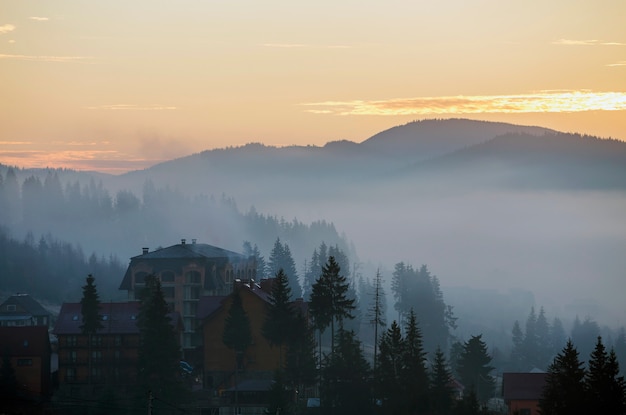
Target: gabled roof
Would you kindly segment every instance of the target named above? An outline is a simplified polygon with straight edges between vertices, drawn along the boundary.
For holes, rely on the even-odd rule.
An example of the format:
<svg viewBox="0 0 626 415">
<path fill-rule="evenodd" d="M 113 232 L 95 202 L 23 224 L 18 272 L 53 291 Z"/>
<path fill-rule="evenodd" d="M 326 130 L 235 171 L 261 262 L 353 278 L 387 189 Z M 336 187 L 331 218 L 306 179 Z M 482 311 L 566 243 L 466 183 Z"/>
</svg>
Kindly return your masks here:
<svg viewBox="0 0 626 415">
<path fill-rule="evenodd" d="M 547 373 L 503 373 L 503 395 L 505 401 L 516 400 L 539 400 L 542 394 L 544 386 L 546 381 Z"/>
<path fill-rule="evenodd" d="M 50 353 L 50 343 L 47 326 L 20 326 L 16 327 L 0 327 L 0 354 L 8 353 L 11 357 L 30 356 L 44 356 Z"/>
<path fill-rule="evenodd" d="M 16 314 L 13 312 L 7 312 L 5 306 L 13 304 L 28 311 L 31 315 L 36 316 L 50 316 L 50 312 L 47 311 L 42 305 L 29 295 L 19 293 L 21 294 L 15 294 L 6 299 L 0 306 L 0 314 Z M 24 314 L 22 312 L 18 314 Z"/>
<path fill-rule="evenodd" d="M 123 302 L 101 303 L 99 313 L 102 318 L 102 324 L 104 327 L 98 330 L 97 334 L 139 334 L 139 330 L 137 326 L 137 319 L 139 314 L 140 304 L 137 300 L 129 302 Z M 82 324 L 81 303 L 64 303 L 61 308 L 53 333 L 57 335 L 77 335 L 82 334 L 80 327 Z M 175 329 L 182 328 L 182 318 L 178 312 L 168 314 Z"/>
</svg>

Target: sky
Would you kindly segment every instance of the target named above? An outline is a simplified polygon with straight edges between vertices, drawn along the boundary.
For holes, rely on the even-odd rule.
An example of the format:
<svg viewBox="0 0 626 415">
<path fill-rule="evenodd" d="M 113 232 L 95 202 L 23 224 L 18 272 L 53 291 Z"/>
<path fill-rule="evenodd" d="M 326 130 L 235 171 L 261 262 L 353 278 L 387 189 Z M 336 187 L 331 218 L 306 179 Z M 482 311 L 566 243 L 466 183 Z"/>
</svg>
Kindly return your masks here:
<svg viewBox="0 0 626 415">
<path fill-rule="evenodd" d="M 0 163 L 29 168 L 61 167 L 117 174 L 209 149 L 259 142 L 269 145 L 320 145 L 340 139 L 361 142 L 380 131 L 415 120 L 434 118 L 466 118 L 534 125 L 626 141 L 626 0 L 553 0 L 549 1 L 469 0 L 416 1 L 322 0 L 311 2 L 277 1 L 189 1 L 66 1 L 0 0 Z"/>
</svg>

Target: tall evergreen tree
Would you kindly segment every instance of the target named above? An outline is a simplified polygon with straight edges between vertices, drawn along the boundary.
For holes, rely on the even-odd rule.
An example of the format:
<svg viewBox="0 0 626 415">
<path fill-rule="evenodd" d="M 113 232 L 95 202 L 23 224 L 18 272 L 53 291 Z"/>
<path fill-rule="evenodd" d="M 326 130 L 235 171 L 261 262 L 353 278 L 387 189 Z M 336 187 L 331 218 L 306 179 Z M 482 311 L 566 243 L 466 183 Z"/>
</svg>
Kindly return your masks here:
<svg viewBox="0 0 626 415">
<path fill-rule="evenodd" d="M 409 413 L 422 413 L 427 409 L 428 389 L 428 375 L 425 363 L 426 355 L 424 351 L 421 331 L 418 325 L 415 313 L 411 310 L 405 331 L 405 335 L 403 359 L 404 363 L 403 372 L 403 382 L 406 388 L 406 394 L 408 398 L 408 409 Z"/>
<path fill-rule="evenodd" d="M 431 371 L 429 389 L 429 407 L 433 415 L 446 415 L 450 413 L 454 403 L 454 392 L 451 385 L 452 375 L 445 358 L 443 351 L 438 347 L 435 352 L 433 365 Z"/>
<path fill-rule="evenodd" d="M 281 268 L 289 279 L 289 284 L 292 290 L 292 293 L 296 299 L 302 297 L 302 292 L 299 281 L 296 267 L 289 246 L 285 243 L 281 243 L 280 238 L 277 238 L 269 257 L 268 266 L 268 273 L 271 275 L 276 275 Z"/>
<path fill-rule="evenodd" d="M 93 335 L 100 329 L 104 327 L 102 323 L 102 318 L 100 314 L 100 304 L 99 295 L 95 283 L 95 279 L 92 274 L 89 274 L 86 279 L 86 285 L 82 287 L 83 289 L 83 296 L 81 300 L 81 304 L 82 324 L 79 326 L 83 334 Z"/>
<path fill-rule="evenodd" d="M 542 370 L 546 370 L 552 357 L 550 341 L 550 327 L 546 317 L 544 308 L 541 306 L 535 324 L 535 332 L 537 348 L 537 356 L 536 363 L 538 368 Z"/>
<path fill-rule="evenodd" d="M 552 322 L 550 329 L 550 355 L 555 356 L 565 345 L 567 341 L 567 338 L 563 324 L 560 319 L 555 317 Z"/>
<path fill-rule="evenodd" d="M 377 362 L 378 329 L 386 326 L 385 317 L 384 319 L 386 306 L 385 299 L 385 292 L 382 284 L 383 280 L 378 268 L 374 283 L 373 292 L 371 294 L 373 298 L 368 313 L 369 322 L 374 326 L 374 346 L 373 369 L 376 370 Z"/>
<path fill-rule="evenodd" d="M 331 321 L 330 319 L 332 341 L 331 344 L 331 354 L 334 349 L 335 327 L 335 322 L 339 323 L 342 328 L 343 319 L 350 319 L 354 318 L 353 311 L 355 308 L 354 303 L 355 299 L 347 297 L 349 286 L 345 277 L 341 273 L 341 268 L 335 260 L 333 256 L 330 256 L 327 263 L 323 268 L 320 280 L 324 280 L 324 284 L 328 289 L 328 294 L 330 297 L 330 305 Z"/>
<path fill-rule="evenodd" d="M 492 360 L 488 353 L 486 345 L 482 339 L 482 335 L 479 335 L 470 337 L 472 338 L 463 344 L 463 350 L 459 358 L 457 369 L 461 383 L 465 386 L 466 394 L 473 390 L 479 402 L 484 403 L 494 395 L 495 382 L 490 373 L 494 368 L 489 365 Z"/>
<path fill-rule="evenodd" d="M 290 383 L 295 391 L 300 391 L 305 387 L 315 384 L 317 377 L 317 368 L 314 333 L 306 318 L 299 309 L 295 315 L 288 342 L 286 361 L 286 381 Z"/>
<path fill-rule="evenodd" d="M 378 363 L 375 374 L 377 398 L 381 400 L 383 414 L 398 414 L 403 412 L 407 407 L 406 385 L 403 384 L 405 347 L 405 343 L 400 328 L 395 319 L 388 330 L 382 334 L 380 341 Z"/>
<path fill-rule="evenodd" d="M 370 368 L 363 355 L 360 343 L 352 331 L 340 329 L 337 334 L 337 347 L 336 352 L 330 355 L 324 369 L 324 380 L 321 391 L 321 398 L 323 413 L 328 414 L 363 415 L 371 414 L 373 409 L 373 401 L 369 384 Z"/>
<path fill-rule="evenodd" d="M 138 376 L 139 386 L 144 394 L 151 391 L 155 397 L 174 403 L 180 402 L 184 398 L 183 393 L 184 388 L 181 380 L 179 363 L 180 357 L 180 349 L 178 339 L 169 313 L 170 311 L 164 297 L 159 278 L 154 275 L 147 275 L 145 279 L 145 287 L 142 293 L 137 325 L 139 329 L 140 339 L 138 353 Z"/>
<path fill-rule="evenodd" d="M 98 330 L 104 327 L 101 320 L 102 318 L 99 313 L 100 305 L 99 295 L 95 284 L 94 283 L 95 279 L 90 273 L 86 279 L 86 284 L 83 288 L 83 296 L 81 300 L 81 304 L 82 324 L 79 326 L 82 333 L 88 335 L 88 382 L 91 383 L 93 374 L 92 369 L 93 369 L 92 352 L 91 352 L 93 336 L 97 333 Z"/>
<path fill-rule="evenodd" d="M 281 365 L 282 351 L 290 336 L 294 323 L 294 315 L 290 299 L 291 291 L 287 277 L 281 268 L 276 275 L 272 287 L 269 299 L 266 316 L 262 329 L 262 333 L 272 346 L 277 346 L 280 348 L 279 357 L 279 366 Z"/>
<path fill-rule="evenodd" d="M 257 244 L 253 246 L 249 241 L 244 241 L 243 246 L 243 251 L 244 255 L 254 258 L 256 266 L 256 273 L 255 280 L 261 280 L 267 278 L 267 266 L 266 262 L 264 258 L 261 254 Z"/>
<path fill-rule="evenodd" d="M 539 404 L 540 413 L 543 415 L 583 415 L 588 413 L 586 405 L 586 394 L 584 382 L 585 372 L 583 364 L 579 359 L 579 354 L 572 342 L 569 340 L 563 349 L 554 359 L 548 369 L 547 374 L 546 381 Z"/>
<path fill-rule="evenodd" d="M 608 415 L 623 415 L 626 410 L 626 389 L 624 381 L 624 377 L 619 375 L 619 364 L 613 349 L 608 354 L 600 336 L 598 337 L 595 349 L 591 354 L 585 380 L 586 387 L 589 406 L 589 410 L 599 414 Z"/>
<path fill-rule="evenodd" d="M 524 335 L 519 323 L 519 321 L 515 320 L 512 330 L 512 342 L 513 344 L 510 359 L 513 371 L 522 372 L 525 368 L 525 359 L 523 347 L 523 343 Z"/>
</svg>

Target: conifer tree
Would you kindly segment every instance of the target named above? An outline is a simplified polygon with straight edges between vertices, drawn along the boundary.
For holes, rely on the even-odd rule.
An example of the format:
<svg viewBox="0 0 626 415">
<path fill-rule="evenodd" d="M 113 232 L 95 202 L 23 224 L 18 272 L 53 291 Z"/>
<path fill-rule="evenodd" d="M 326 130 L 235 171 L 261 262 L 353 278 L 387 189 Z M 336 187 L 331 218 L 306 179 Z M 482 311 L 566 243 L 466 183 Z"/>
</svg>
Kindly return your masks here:
<svg viewBox="0 0 626 415">
<path fill-rule="evenodd" d="M 591 354 L 585 380 L 588 397 L 589 409 L 599 414 L 608 415 L 623 415 L 626 409 L 626 390 L 623 376 L 619 376 L 619 365 L 613 349 L 608 354 L 600 336 L 598 337 L 595 349 Z"/>
<path fill-rule="evenodd" d="M 404 364 L 402 377 L 408 400 L 408 409 L 409 413 L 422 413 L 426 410 L 428 394 L 428 375 L 425 364 L 426 354 L 424 351 L 421 331 L 418 325 L 415 313 L 411 309 L 405 331 L 404 349 L 403 358 Z"/>
<path fill-rule="evenodd" d="M 82 323 L 79 327 L 82 333 L 88 335 L 88 383 L 91 383 L 92 379 L 92 352 L 91 352 L 93 336 L 97 333 L 98 330 L 104 327 L 101 321 L 101 317 L 99 313 L 100 305 L 99 295 L 95 284 L 94 283 L 95 279 L 90 273 L 86 279 L 86 284 L 83 288 L 83 296 L 81 300 L 81 305 Z"/>
<path fill-rule="evenodd" d="M 429 390 L 429 407 L 433 415 L 445 415 L 449 414 L 454 402 L 454 392 L 450 383 L 452 378 L 452 374 L 449 368 L 442 350 L 438 347 L 435 352 L 433 366 L 431 372 Z"/>
<path fill-rule="evenodd" d="M 381 399 L 383 413 L 388 414 L 397 413 L 406 409 L 406 387 L 403 383 L 404 368 L 405 344 L 400 327 L 394 319 L 388 330 L 382 334 L 380 341 L 378 363 L 375 374 L 377 398 Z"/>
<path fill-rule="evenodd" d="M 154 275 L 147 275 L 145 279 L 145 287 L 142 293 L 137 325 L 140 333 L 140 339 L 138 353 L 138 380 L 143 393 L 152 392 L 154 396 L 172 402 L 178 402 L 183 399 L 183 387 L 181 379 L 179 362 L 180 358 L 180 349 L 178 340 L 161 287 L 160 279 Z"/>
<path fill-rule="evenodd" d="M 525 361 L 523 347 L 523 339 L 524 335 L 522 331 L 520 326 L 519 321 L 515 320 L 512 330 L 512 341 L 513 345 L 510 358 L 512 367 L 514 371 L 522 371 L 525 367 Z"/>
<path fill-rule="evenodd" d="M 494 395 L 495 382 L 490 374 L 494 367 L 489 365 L 492 360 L 487 351 L 487 347 L 483 340 L 481 335 L 471 337 L 468 341 L 463 344 L 463 350 L 460 355 L 457 368 L 461 383 L 465 386 L 466 394 L 473 390 L 479 402 L 484 403 Z"/>
<path fill-rule="evenodd" d="M 276 273 L 269 299 L 269 305 L 267 309 L 266 317 L 262 329 L 262 333 L 272 346 L 280 347 L 279 356 L 282 357 L 282 350 L 289 338 L 294 324 L 294 316 L 290 300 L 291 290 L 289 286 L 289 282 L 282 268 Z M 281 358 L 279 358 L 279 366 L 281 366 Z"/>
<path fill-rule="evenodd" d="M 587 402 L 584 382 L 585 372 L 583 364 L 579 359 L 579 354 L 572 342 L 569 340 L 563 349 L 554 359 L 547 371 L 546 381 L 539 404 L 539 408 L 542 415 L 583 415 L 587 413 L 587 409 L 585 405 Z"/>
<path fill-rule="evenodd" d="M 317 368 L 314 333 L 306 318 L 299 309 L 295 314 L 292 327 L 289 331 L 290 335 L 288 342 L 285 373 L 286 371 L 286 381 L 290 383 L 297 392 L 307 386 L 313 385 L 317 378 Z"/>
<path fill-rule="evenodd" d="M 322 408 L 325 414 L 366 415 L 371 414 L 373 409 L 371 391 L 369 383 L 370 373 L 370 368 L 362 353 L 361 346 L 353 331 L 344 330 L 340 328 L 337 334 L 337 347 L 335 353 L 330 355 L 324 369 L 324 381 L 322 385 L 321 396 Z"/>
</svg>

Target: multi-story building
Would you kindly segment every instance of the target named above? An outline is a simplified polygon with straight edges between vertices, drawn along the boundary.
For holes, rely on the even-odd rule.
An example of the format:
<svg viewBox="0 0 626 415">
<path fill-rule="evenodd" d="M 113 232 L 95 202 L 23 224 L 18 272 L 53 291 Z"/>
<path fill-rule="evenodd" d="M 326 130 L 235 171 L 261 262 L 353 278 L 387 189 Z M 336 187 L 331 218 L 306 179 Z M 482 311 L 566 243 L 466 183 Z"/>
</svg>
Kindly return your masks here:
<svg viewBox="0 0 626 415">
<path fill-rule="evenodd" d="M 101 303 L 100 312 L 102 327 L 92 337 L 81 332 L 82 318 L 80 303 L 63 303 L 53 333 L 58 337 L 58 352 L 59 366 L 58 375 L 59 383 L 70 396 L 98 396 L 105 387 L 114 385 L 118 389 L 129 390 L 135 385 L 137 378 L 137 363 L 139 344 L 139 330 L 137 325 L 140 303 L 136 301 L 113 303 Z M 177 332 L 182 332 L 182 322 L 178 313 L 173 313 L 170 317 Z"/>
<path fill-rule="evenodd" d="M 0 326 L 44 326 L 49 329 L 50 323 L 50 313 L 38 302 L 28 294 L 19 293 L 9 296 L 0 306 Z"/>
<path fill-rule="evenodd" d="M 44 326 L 29 326 L 17 327 L 13 326 L 7 327 L 0 327 L 0 363 L 8 361 L 14 370 L 16 383 L 14 387 L 13 397 L 5 396 L 1 399 L 0 412 L 8 409 L 20 413 L 20 405 L 27 407 L 33 403 L 45 401 L 49 397 L 51 390 L 51 349 L 48 328 Z"/>
<path fill-rule="evenodd" d="M 201 331 L 198 326 L 196 317 L 200 298 L 208 295 L 217 296 L 230 294 L 235 279 L 244 279 L 251 280 L 255 278 L 256 266 L 254 259 L 241 254 L 206 244 L 197 243 L 194 238 L 190 244 L 183 238 L 180 244 L 151 251 L 144 247 L 142 254 L 132 258 L 119 289 L 127 291 L 129 300 L 135 300 L 140 298 L 146 275 L 154 275 L 160 278 L 163 293 L 172 310 L 177 312 L 182 316 L 185 329 L 182 340 L 182 346 L 188 360 L 197 360 L 189 355 L 202 343 Z"/>
</svg>

